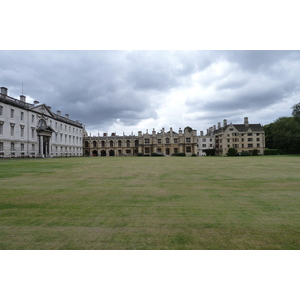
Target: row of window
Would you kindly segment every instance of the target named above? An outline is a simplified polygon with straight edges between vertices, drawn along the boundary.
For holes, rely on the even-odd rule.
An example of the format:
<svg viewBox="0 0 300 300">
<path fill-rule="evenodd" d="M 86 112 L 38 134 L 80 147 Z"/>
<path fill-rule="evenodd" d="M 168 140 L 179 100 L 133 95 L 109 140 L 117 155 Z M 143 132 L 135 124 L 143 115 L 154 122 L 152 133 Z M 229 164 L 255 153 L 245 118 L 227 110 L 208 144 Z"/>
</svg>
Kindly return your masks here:
<svg viewBox="0 0 300 300">
<path fill-rule="evenodd" d="M 150 140 L 151 139 L 147 138 L 145 140 L 144 138 L 144 143 L 146 144 L 150 144 Z M 186 138 L 186 143 L 191 143 L 191 138 L 189 137 Z M 169 144 L 170 142 L 170 138 L 166 138 L 165 141 L 166 144 Z M 174 138 L 173 141 L 173 143 L 177 144 L 178 142 L 178 138 Z M 160 144 L 162 143 L 162 140 L 161 139 L 157 139 L 157 143 Z"/>
<path fill-rule="evenodd" d="M 145 147 L 144 150 L 145 154 L 150 154 L 150 149 L 152 148 L 148 147 Z M 186 148 L 186 153 L 192 153 L 192 147 L 188 146 Z M 178 152 L 178 148 L 174 148 L 173 150 L 174 152 L 172 153 L 177 154 Z M 166 154 L 168 155 L 172 154 L 170 152 L 170 149 L 166 149 Z M 157 153 L 162 153 L 162 149 L 161 148 L 157 148 Z"/>
<path fill-rule="evenodd" d="M 51 146 L 51 152 L 52 152 L 54 148 L 57 153 L 60 149 L 60 152 L 66 151 L 64 152 L 80 152 L 81 150 L 81 148 L 79 147 L 67 147 Z M 19 143 L 11 142 L 10 145 L 10 151 L 16 151 L 16 145 Z M 22 143 L 20 145 L 20 151 L 25 151 L 25 145 L 26 144 Z M 31 143 L 31 150 L 29 151 L 35 151 L 36 149 L 36 144 Z M 3 142 L 0 142 L 0 151 L 4 151 L 4 146 Z"/>
<path fill-rule="evenodd" d="M 231 140 L 234 142 L 239 142 L 239 139 L 237 138 Z M 247 140 L 248 142 L 252 142 L 253 140 L 253 138 L 248 138 Z M 260 138 L 256 138 L 256 141 L 259 142 L 260 140 Z M 244 142 L 244 138 L 241 138 L 241 142 Z M 230 139 L 227 139 L 227 142 L 230 142 Z"/>
<path fill-rule="evenodd" d="M 63 135 L 62 132 L 59 136 L 56 132 L 55 137 L 55 142 L 63 142 L 67 143 L 68 140 L 69 144 L 73 143 L 73 145 L 77 144 L 78 145 L 82 143 L 82 138 L 69 135 L 69 137 L 67 134 Z M 15 125 L 14 123 L 10 123 L 10 135 L 11 137 L 15 137 Z M 26 125 L 20 125 L 20 138 L 24 138 L 25 126 Z M 36 134 L 36 131 L 34 127 L 31 127 L 31 138 L 34 139 Z M 0 122 L 0 135 L 2 135 L 4 134 L 3 130 L 4 126 L 4 122 Z M 59 137 L 61 138 L 59 140 L 58 136 Z"/>
<path fill-rule="evenodd" d="M 254 144 L 247 144 L 247 148 L 253 148 L 254 146 Z M 233 144 L 234 149 L 235 148 L 239 148 L 239 144 Z M 261 147 L 259 142 L 258 144 L 257 142 L 256 147 L 259 148 Z M 244 148 L 244 144 L 241 144 L 241 148 Z M 228 145 L 226 146 L 229 148 L 232 146 Z M 222 148 L 222 146 L 219 147 Z"/>
<path fill-rule="evenodd" d="M 244 133 L 233 133 L 230 135 L 235 136 L 244 136 L 245 135 L 249 136 L 253 136 L 253 133 L 246 133 L 248 134 Z M 261 134 L 259 133 L 254 134 L 257 136 L 258 136 Z M 227 134 L 227 137 L 231 136 L 229 135 L 231 134 Z"/>
<path fill-rule="evenodd" d="M 15 125 L 14 123 L 10 123 L 10 136 L 13 137 L 15 136 Z M 20 125 L 20 137 L 23 138 L 24 136 L 25 125 Z M 0 120 L 0 135 L 3 135 L 4 133 L 4 122 L 1 122 Z M 35 129 L 33 126 L 31 129 L 31 137 L 32 139 L 35 138 Z"/>
<path fill-rule="evenodd" d="M 73 134 L 81 134 L 81 129 L 80 129 L 65 125 L 65 132 L 67 132 L 69 128 L 69 132 L 73 132 Z M 57 131 L 59 126 L 61 131 L 63 130 L 63 124 L 55 122 L 55 128 Z M 13 109 L 10 110 L 10 115 L 11 119 L 14 119 L 15 117 L 15 110 Z M 20 120 L 23 121 L 24 119 L 24 113 L 22 110 L 20 113 Z M 33 113 L 31 116 L 31 122 L 34 123 L 35 123 L 35 116 Z M 0 115 L 3 115 L 3 106 L 0 106 Z M 50 120 L 50 125 L 52 128 L 52 120 Z"/>
<path fill-rule="evenodd" d="M 82 139 L 81 137 L 73 136 L 61 133 L 60 134 L 56 133 L 55 134 L 54 142 L 63 142 L 75 145 L 80 145 L 82 143 Z"/>
</svg>

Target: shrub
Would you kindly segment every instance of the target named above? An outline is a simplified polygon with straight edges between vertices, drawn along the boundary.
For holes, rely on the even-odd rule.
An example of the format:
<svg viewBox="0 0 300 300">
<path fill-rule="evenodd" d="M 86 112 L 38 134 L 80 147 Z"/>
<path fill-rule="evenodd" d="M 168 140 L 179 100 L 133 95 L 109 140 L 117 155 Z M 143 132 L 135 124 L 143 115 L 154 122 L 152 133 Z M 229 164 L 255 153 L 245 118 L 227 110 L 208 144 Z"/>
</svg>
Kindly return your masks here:
<svg viewBox="0 0 300 300">
<path fill-rule="evenodd" d="M 264 151 L 264 155 L 279 155 L 281 151 L 277 149 L 265 149 Z"/>
<path fill-rule="evenodd" d="M 252 152 L 252 156 L 258 156 L 258 150 L 256 149 L 255 148 Z"/>
<path fill-rule="evenodd" d="M 234 148 L 229 148 L 227 154 L 225 155 L 230 156 L 237 156 L 238 154 L 236 149 Z"/>
<path fill-rule="evenodd" d="M 164 155 L 161 153 L 152 153 L 151 156 L 159 157 L 163 157 Z"/>
<path fill-rule="evenodd" d="M 186 154 L 184 153 L 173 153 L 172 156 L 186 156 Z"/>
<path fill-rule="evenodd" d="M 244 156 L 249 156 L 252 154 L 248 151 L 242 151 L 241 155 Z"/>
</svg>

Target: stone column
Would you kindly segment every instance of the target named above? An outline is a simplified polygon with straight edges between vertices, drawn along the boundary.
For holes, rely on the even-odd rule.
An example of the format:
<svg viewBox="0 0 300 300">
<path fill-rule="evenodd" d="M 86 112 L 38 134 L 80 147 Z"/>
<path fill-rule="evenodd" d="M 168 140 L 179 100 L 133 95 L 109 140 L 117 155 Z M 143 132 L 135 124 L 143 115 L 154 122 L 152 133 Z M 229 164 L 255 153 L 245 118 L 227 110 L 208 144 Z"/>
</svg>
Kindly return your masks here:
<svg viewBox="0 0 300 300">
<path fill-rule="evenodd" d="M 41 153 L 41 157 L 45 157 L 43 156 L 44 154 L 44 140 L 42 134 L 40 137 L 40 142 L 41 148 L 40 149 Z"/>
</svg>

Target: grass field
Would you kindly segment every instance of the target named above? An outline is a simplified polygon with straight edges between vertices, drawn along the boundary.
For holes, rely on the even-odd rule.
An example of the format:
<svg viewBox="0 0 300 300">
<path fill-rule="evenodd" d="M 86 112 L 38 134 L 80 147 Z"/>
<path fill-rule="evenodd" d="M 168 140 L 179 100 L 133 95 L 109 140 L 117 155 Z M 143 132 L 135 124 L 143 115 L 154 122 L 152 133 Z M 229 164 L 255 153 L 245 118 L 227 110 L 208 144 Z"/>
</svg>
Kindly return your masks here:
<svg viewBox="0 0 300 300">
<path fill-rule="evenodd" d="M 252 157 L 114 157 L 0 160 L 0 249 L 300 249 L 300 156 L 261 156 Z"/>
</svg>

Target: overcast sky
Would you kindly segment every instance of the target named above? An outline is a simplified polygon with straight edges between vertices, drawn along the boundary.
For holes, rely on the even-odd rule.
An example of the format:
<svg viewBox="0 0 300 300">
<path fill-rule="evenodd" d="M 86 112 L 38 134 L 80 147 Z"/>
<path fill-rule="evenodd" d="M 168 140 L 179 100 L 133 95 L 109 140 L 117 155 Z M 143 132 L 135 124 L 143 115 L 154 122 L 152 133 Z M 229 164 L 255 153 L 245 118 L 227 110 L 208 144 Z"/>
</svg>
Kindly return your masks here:
<svg viewBox="0 0 300 300">
<path fill-rule="evenodd" d="M 94 134 L 106 132 L 113 132 L 129 134 L 133 132 L 172 127 L 175 131 L 186 126 L 205 131 L 209 127 L 227 119 L 229 123 L 242 123 L 245 116 L 249 117 L 249 123 L 267 124 L 282 116 L 291 116 L 291 105 L 300 102 L 300 51 L 8 51 L 0 51 L 0 85 L 9 88 L 8 94 L 18 98 L 22 93 L 22 88 L 29 102 L 36 100 L 51 106 L 53 111 L 61 110 L 63 114 L 68 113 L 72 119 L 79 120 L 85 125 L 88 132 Z"/>
</svg>

